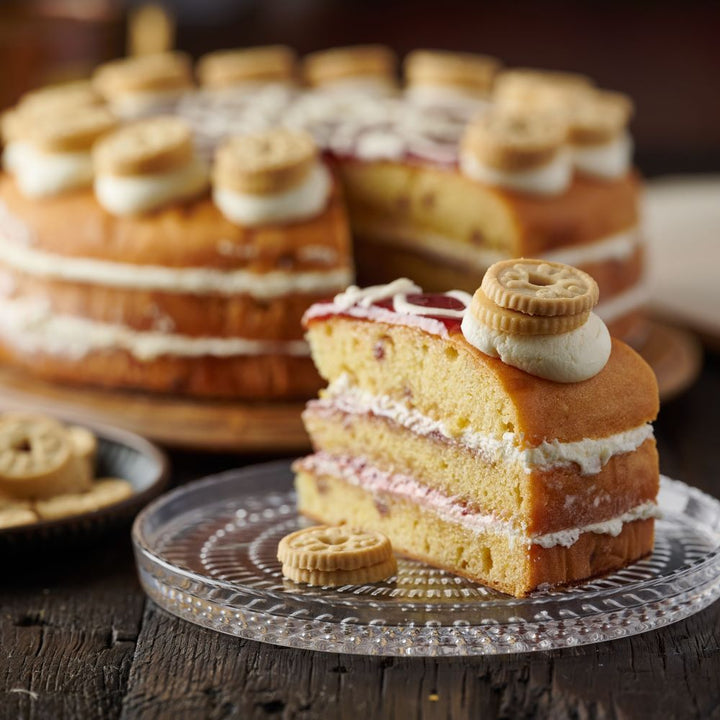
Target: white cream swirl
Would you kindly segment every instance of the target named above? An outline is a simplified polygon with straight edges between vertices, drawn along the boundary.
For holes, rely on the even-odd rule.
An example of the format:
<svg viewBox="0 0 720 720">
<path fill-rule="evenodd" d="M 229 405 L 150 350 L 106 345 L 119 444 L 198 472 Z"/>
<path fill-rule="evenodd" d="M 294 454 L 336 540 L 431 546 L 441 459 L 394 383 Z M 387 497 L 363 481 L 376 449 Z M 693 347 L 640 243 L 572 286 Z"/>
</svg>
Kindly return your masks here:
<svg viewBox="0 0 720 720">
<path fill-rule="evenodd" d="M 548 195 L 562 194 L 568 187 L 572 178 L 572 165 L 570 155 L 567 151 L 562 150 L 548 163 L 540 167 L 521 171 L 506 171 L 493 168 L 480 162 L 471 154 L 466 152 L 460 153 L 459 161 L 462 172 L 472 179 L 489 185 L 498 186 L 533 194 Z"/>
<path fill-rule="evenodd" d="M 587 146 L 572 146 L 572 159 L 575 166 L 580 172 L 608 180 L 624 176 L 630 168 L 632 159 L 633 143 L 629 134 L 625 133 L 617 138 L 603 144 Z"/>
<path fill-rule="evenodd" d="M 557 382 L 568 383 L 589 379 L 601 371 L 610 357 L 611 347 L 610 335 L 603 321 L 592 312 L 586 323 L 573 331 L 552 335 L 513 335 L 493 329 L 477 321 L 471 312 L 466 312 L 461 327 L 464 336 L 469 343 L 489 356 L 499 358 L 505 363 L 533 375 Z"/>
<path fill-rule="evenodd" d="M 278 223 L 301 220 L 317 215 L 325 208 L 332 186 L 331 178 L 328 169 L 319 161 L 311 170 L 307 177 L 298 185 L 283 192 L 263 195 L 243 193 L 215 186 L 213 190 L 213 198 L 216 205 L 224 216 L 233 223 L 244 226 L 250 226 L 271 223 Z"/>
<path fill-rule="evenodd" d="M 14 175 L 21 191 L 26 197 L 37 198 L 51 196 L 73 189 L 92 186 L 93 170 L 90 152 L 44 152 L 25 142 L 15 142 L 8 145 L 3 156 L 3 162 L 7 170 Z"/>
<path fill-rule="evenodd" d="M 208 185 L 208 169 L 204 162 L 195 156 L 185 167 L 163 173 L 133 176 L 98 175 L 95 180 L 95 193 L 100 204 L 109 212 L 116 215 L 128 215 L 137 214 L 153 210 L 173 202 L 190 198 L 202 193 Z"/>
</svg>

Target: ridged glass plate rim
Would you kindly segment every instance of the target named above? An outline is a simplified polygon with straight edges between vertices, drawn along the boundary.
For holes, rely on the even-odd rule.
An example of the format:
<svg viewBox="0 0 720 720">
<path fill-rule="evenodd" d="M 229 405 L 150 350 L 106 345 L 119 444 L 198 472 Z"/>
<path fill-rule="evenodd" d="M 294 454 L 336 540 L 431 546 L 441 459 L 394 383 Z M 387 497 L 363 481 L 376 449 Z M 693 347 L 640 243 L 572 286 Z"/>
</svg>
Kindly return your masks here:
<svg viewBox="0 0 720 720">
<path fill-rule="evenodd" d="M 242 585 L 206 575 L 173 563 L 153 546 L 147 535 L 148 525 L 166 508 L 213 488 L 238 486 L 234 499 L 261 504 L 265 497 L 278 499 L 285 492 L 287 504 L 291 502 L 289 462 L 281 461 L 221 473 L 181 487 L 152 502 L 136 519 L 132 532 L 140 579 L 148 595 L 164 609 L 189 621 L 229 634 L 279 645 L 336 652 L 389 655 L 467 655 L 534 651 L 599 642 L 641 633 L 681 620 L 705 608 L 720 596 L 720 501 L 677 480 L 661 477 L 661 492 L 679 492 L 707 514 L 699 531 L 715 545 L 697 561 L 660 576 L 624 585 L 585 590 L 581 587 L 533 594 L 527 598 L 495 596 L 462 601 L 462 618 L 451 604 L 406 600 L 391 609 L 423 616 L 434 613 L 440 620 L 389 622 L 381 616 L 390 607 L 381 599 L 370 599 L 362 595 L 343 596 L 334 590 L 305 589 L 276 591 Z M 478 617 L 483 611 L 508 609 L 506 620 Z M 244 484 L 264 479 L 264 492 L 245 490 Z M 531 621 L 517 615 L 517 610 L 534 611 Z M 562 608 L 582 604 L 583 615 Z M 181 518 L 194 509 L 191 503 L 176 518 Z M 366 621 L 356 615 L 369 615 L 371 610 L 377 617 Z M 547 609 L 557 609 L 553 618 Z M 596 607 L 600 599 L 606 607 Z"/>
</svg>

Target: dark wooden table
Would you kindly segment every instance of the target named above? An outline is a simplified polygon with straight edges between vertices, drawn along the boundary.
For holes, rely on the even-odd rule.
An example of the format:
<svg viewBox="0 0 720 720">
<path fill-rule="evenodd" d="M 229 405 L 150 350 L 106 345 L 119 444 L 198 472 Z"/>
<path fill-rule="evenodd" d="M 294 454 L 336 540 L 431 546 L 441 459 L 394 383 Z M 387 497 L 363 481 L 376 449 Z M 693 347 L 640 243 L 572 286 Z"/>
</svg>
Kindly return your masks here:
<svg viewBox="0 0 720 720">
<path fill-rule="evenodd" d="M 561 651 L 485 658 L 431 659 L 370 658 L 284 649 L 216 634 L 167 615 L 145 599 L 135 575 L 129 540 L 125 534 L 97 547 L 62 553 L 27 563 L 3 557 L 6 571 L 0 585 L 0 718 L 173 718 L 397 718 L 703 718 L 720 718 L 720 602 L 689 619 L 663 629 L 627 639 Z M 664 406 L 656 428 L 663 471 L 720 497 L 720 356 L 709 356 L 699 382 L 684 396 Z M 247 458 L 174 454 L 176 483 L 248 462 Z"/>
</svg>

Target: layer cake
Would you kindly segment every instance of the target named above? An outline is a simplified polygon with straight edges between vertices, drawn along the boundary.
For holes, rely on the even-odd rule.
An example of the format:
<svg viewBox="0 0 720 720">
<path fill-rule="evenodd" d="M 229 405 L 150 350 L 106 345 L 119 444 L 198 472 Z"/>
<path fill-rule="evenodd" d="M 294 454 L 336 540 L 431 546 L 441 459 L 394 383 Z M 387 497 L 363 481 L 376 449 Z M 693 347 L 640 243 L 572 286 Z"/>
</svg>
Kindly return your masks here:
<svg viewBox="0 0 720 720">
<path fill-rule="evenodd" d="M 478 349 L 464 336 L 462 324 L 474 304 L 465 292 L 424 293 L 407 280 L 361 290 L 353 287 L 330 302 L 313 305 L 304 318 L 316 366 L 329 385 L 303 414 L 316 453 L 296 463 L 299 511 L 319 521 L 381 531 L 390 537 L 396 550 L 521 597 L 539 586 L 571 583 L 623 566 L 651 552 L 658 485 L 658 460 L 651 424 L 658 410 L 657 386 L 651 369 L 627 344 L 607 338 L 602 370 L 588 378 L 570 382 L 541 378 Z M 561 338 L 588 332 L 584 326 L 555 336 Z"/>
</svg>

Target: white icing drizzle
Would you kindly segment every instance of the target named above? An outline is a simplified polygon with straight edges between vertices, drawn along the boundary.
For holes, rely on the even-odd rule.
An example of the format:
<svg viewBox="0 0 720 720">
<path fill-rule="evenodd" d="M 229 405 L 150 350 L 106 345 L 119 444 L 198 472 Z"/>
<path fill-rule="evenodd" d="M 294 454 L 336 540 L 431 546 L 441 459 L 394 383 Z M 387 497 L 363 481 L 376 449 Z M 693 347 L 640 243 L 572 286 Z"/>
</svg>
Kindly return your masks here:
<svg viewBox="0 0 720 720">
<path fill-rule="evenodd" d="M 445 521 L 455 523 L 476 533 L 492 533 L 506 536 L 510 542 L 549 548 L 556 546 L 571 547 L 583 533 L 607 534 L 615 537 L 621 533 L 624 524 L 638 520 L 660 517 L 657 503 L 650 501 L 644 502 L 613 518 L 579 527 L 543 534 L 529 534 L 523 522 L 511 522 L 489 513 L 474 511 L 455 497 L 448 496 L 437 489 L 428 487 L 411 476 L 381 470 L 362 457 L 336 456 L 321 451 L 299 461 L 295 467 L 302 471 L 341 479 L 374 495 L 383 494 L 425 506 Z"/>
<path fill-rule="evenodd" d="M 352 285 L 333 299 L 333 305 L 341 312 L 354 307 L 368 308 L 376 302 L 391 298 L 399 294 L 422 293 L 422 289 L 407 278 L 400 278 L 388 284 L 362 288 Z"/>
</svg>

